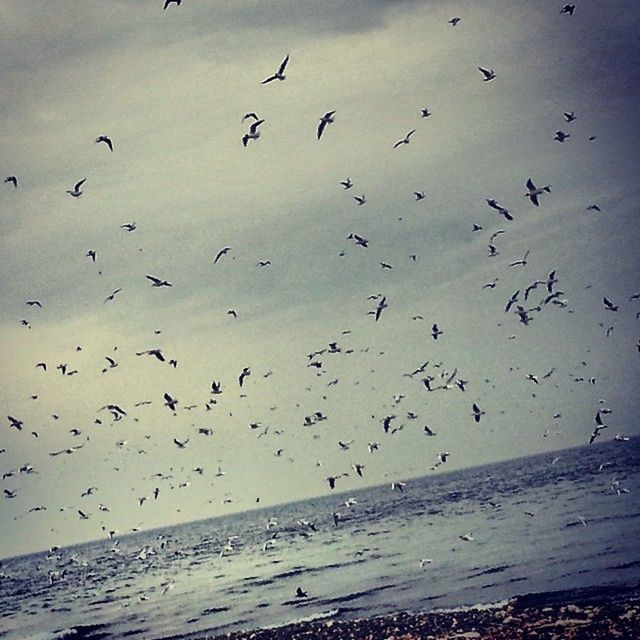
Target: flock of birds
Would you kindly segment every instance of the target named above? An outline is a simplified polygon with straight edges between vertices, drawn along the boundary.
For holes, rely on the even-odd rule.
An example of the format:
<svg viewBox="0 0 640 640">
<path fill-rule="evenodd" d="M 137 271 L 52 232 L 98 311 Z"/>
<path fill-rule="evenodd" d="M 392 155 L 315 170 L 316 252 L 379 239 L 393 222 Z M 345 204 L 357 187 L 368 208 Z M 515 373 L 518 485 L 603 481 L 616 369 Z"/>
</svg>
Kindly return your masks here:
<svg viewBox="0 0 640 640">
<path fill-rule="evenodd" d="M 567 309 L 570 305 L 565 293 L 560 288 L 561 276 L 555 268 L 542 277 L 528 280 L 504 302 L 504 311 L 526 327 L 540 314 L 551 308 Z M 174 416 L 181 410 L 214 411 L 220 395 L 235 387 L 243 394 L 252 371 L 250 366 L 238 367 L 237 379 L 228 385 L 219 380 L 211 380 L 209 397 L 185 405 L 170 391 L 159 392 L 157 400 Z M 458 371 L 439 362 L 426 362 L 404 375 L 411 381 L 418 381 L 428 394 L 452 389 L 465 394 L 470 384 Z M 394 410 L 379 419 L 379 439 L 367 442 L 368 455 L 376 455 L 383 446 L 381 440 L 403 430 L 407 424 L 421 419 L 414 410 L 399 411 L 405 395 L 399 394 L 392 399 Z M 189 487 L 191 480 L 175 480 L 175 467 L 168 471 L 156 473 L 142 495 L 135 498 L 138 508 L 161 499 L 164 482 L 174 489 Z M 328 371 L 323 359 L 353 353 L 353 348 L 343 347 L 337 340 L 308 354 L 307 366 L 322 376 Z M 552 187 L 529 177 L 524 186 L 524 194 L 531 206 L 540 207 L 553 198 Z M 349 478 L 364 478 L 367 465 L 356 459 L 341 472 L 326 475 L 326 487 L 332 492 Z M 70 456 L 91 446 L 91 438 L 82 428 L 74 427 L 68 432 L 77 443 L 49 451 L 49 457 Z M 115 423 L 129 418 L 133 412 L 123 404 L 109 403 L 99 408 L 94 423 L 97 427 L 107 422 L 106 415 Z M 240 140 L 245 149 L 261 139 L 260 127 L 266 121 L 253 111 L 242 116 L 242 121 L 251 123 Z M 80 520 L 91 520 L 95 514 L 84 505 L 98 496 L 101 488 L 92 485 L 79 494 L 80 504 L 59 509 L 74 510 Z M 385 311 L 391 306 L 389 296 L 379 293 L 368 297 L 372 307 L 367 312 L 376 323 L 384 320 Z M 177 451 L 189 448 L 197 437 L 207 438 L 215 435 L 212 427 L 198 426 L 190 437 L 171 436 L 171 440 Z M 161 347 L 137 350 L 132 356 L 137 359 L 147 357 L 177 369 L 179 359 L 166 355 Z M 608 428 L 604 418 L 612 409 L 600 405 L 594 418 L 595 426 L 590 434 L 585 433 L 585 442 L 592 443 Z M 515 214 L 495 198 L 487 196 L 485 204 L 508 225 L 516 219 Z M 315 138 L 320 143 L 327 134 L 327 127 L 335 123 L 337 110 L 332 109 L 319 116 Z M 25 463 L 3 472 L 2 481 L 17 481 L 20 477 L 39 473 L 31 464 Z M 291 58 L 287 54 L 275 71 L 260 82 L 264 85 L 285 81 Z M 259 437 L 285 435 L 285 431 L 255 420 L 248 425 Z M 14 415 L 7 415 L 9 428 L 39 438 L 39 432 Z M 112 539 L 118 531 L 105 519 L 111 508 L 101 502 L 97 502 L 101 528 Z M 470 419 L 479 425 L 487 416 L 479 398 L 468 401 Z M 322 410 L 303 417 L 300 427 L 310 430 L 328 419 Z M 487 248 L 490 259 L 500 255 L 498 239 L 507 229 L 500 229 L 491 234 Z M 163 277 L 147 273 L 145 278 L 154 288 L 171 288 L 174 284 Z M 447 327 L 433 321 L 429 335 L 434 341 L 446 340 Z M 70 198 L 80 199 L 87 181 L 85 176 L 66 191 Z M 364 251 L 369 247 L 369 240 L 359 233 L 350 233 L 346 239 Z M 79 375 L 82 371 L 62 361 L 54 367 L 64 377 Z M 102 145 L 111 153 L 117 153 L 116 146 L 110 136 L 102 134 L 95 138 L 95 145 Z M 396 151 L 410 144 L 417 129 L 412 129 L 390 146 Z M 494 69 L 477 66 L 482 82 L 493 82 L 499 76 Z M 448 451 L 438 451 L 430 470 L 435 470 L 446 463 L 452 454 Z M 102 374 L 121 366 L 113 353 L 102 361 Z M 524 375 L 532 384 L 539 385 L 555 373 L 553 369 L 541 376 L 528 372 Z M 530 253 L 528 249 L 520 259 L 511 261 L 506 269 L 522 269 L 527 266 Z M 232 247 L 223 246 L 210 262 L 215 266 L 232 252 Z M 602 300 L 604 310 L 616 314 L 621 306 L 605 296 Z M 422 424 L 419 430 L 425 437 L 437 438 L 437 432 L 428 424 Z M 342 439 L 337 442 L 338 451 L 349 452 L 356 442 Z M 8 486 L 3 489 L 4 498 L 13 500 L 19 497 L 19 490 Z M 408 483 L 397 479 L 390 484 L 391 491 L 403 492 Z M 16 189 L 21 187 L 18 176 L 8 175 L 3 182 Z M 572 134 L 557 129 L 554 140 L 563 144 Z M 123 288 L 119 287 L 104 297 L 104 303 L 113 303 Z M 354 188 L 354 182 L 348 177 L 338 183 L 345 192 Z M 48 505 L 27 506 L 25 514 L 46 511 Z M 43 302 L 30 298 L 25 304 L 31 309 L 43 309 Z M 99 259 L 98 250 L 91 248 L 85 254 L 93 264 Z M 572 111 L 562 113 L 568 126 L 579 117 Z M 135 221 L 120 225 L 124 232 L 133 233 L 137 228 Z M 39 362 L 34 365 L 45 374 L 51 369 L 49 362 Z M 165 0 L 163 9 L 181 5 L 181 0 Z M 561 8 L 561 13 L 573 16 L 575 5 L 567 5 Z M 353 196 L 358 206 L 367 204 L 366 195 Z M 483 284 L 482 289 L 495 289 L 499 278 Z M 271 260 L 259 260 L 255 266 L 265 269 L 271 265 Z M 433 113 L 426 107 L 420 109 L 420 117 L 429 118 Z M 278 458 L 285 456 L 285 447 L 278 447 L 273 455 Z M 471 233 L 480 233 L 485 229 L 478 223 L 472 225 Z M 414 191 L 415 200 L 420 201 L 426 198 L 424 191 Z M 299 586 L 295 598 L 307 598 L 307 592 Z M 191 471 L 201 477 L 206 469 L 199 465 Z M 343 502 L 347 509 L 357 504 L 354 497 Z M 594 203 L 585 208 L 598 214 L 602 210 Z M 337 511 L 333 514 L 334 524 L 339 525 L 342 515 Z M 215 477 L 222 478 L 227 473 L 218 465 Z M 233 541 L 229 540 L 222 553 L 233 551 Z M 472 542 L 471 532 L 460 536 L 461 541 Z M 28 329 L 32 328 L 32 320 L 22 319 L 21 324 Z M 129 445 L 125 439 L 115 443 L 119 450 Z M 456 28 L 462 18 L 454 17 L 448 23 Z M 381 269 L 394 269 L 390 262 L 380 262 Z M 155 401 L 143 400 L 135 404 L 136 409 Z M 640 300 L 640 292 L 629 297 L 629 302 Z M 237 310 L 229 309 L 227 315 L 237 319 Z M 596 382 L 589 379 L 575 377 L 576 382 Z M 312 523 L 302 522 L 302 528 L 313 529 Z M 618 433 L 614 439 L 624 441 L 629 439 Z M 265 551 L 275 543 L 271 539 L 265 543 Z M 336 378 L 327 383 L 327 387 L 339 384 Z M 419 566 L 429 564 L 431 559 L 422 559 Z M 266 379 L 272 371 L 261 374 Z M 137 452 L 147 454 L 142 446 Z M 228 495 L 222 502 L 232 502 Z M 423 320 L 417 314 L 413 320 Z"/>
</svg>

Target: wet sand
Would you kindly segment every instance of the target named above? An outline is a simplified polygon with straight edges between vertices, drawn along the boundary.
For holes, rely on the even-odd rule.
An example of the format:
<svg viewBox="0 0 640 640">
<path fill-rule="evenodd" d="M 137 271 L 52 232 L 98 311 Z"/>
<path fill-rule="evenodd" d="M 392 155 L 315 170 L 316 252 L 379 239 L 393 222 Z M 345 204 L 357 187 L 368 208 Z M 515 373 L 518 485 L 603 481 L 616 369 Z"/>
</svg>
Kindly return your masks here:
<svg viewBox="0 0 640 640">
<path fill-rule="evenodd" d="M 534 638 L 538 640 L 604 639 L 640 640 L 640 599 L 615 602 L 537 606 L 515 598 L 504 606 L 496 609 L 470 610 L 443 613 L 399 614 L 363 619 L 343 621 L 322 620 L 293 624 L 278 628 L 231 633 L 221 636 L 204 636 L 203 640 L 293 640 L 299 639 L 336 640 L 358 639 L 369 640 L 454 640 L 513 640 Z"/>
</svg>

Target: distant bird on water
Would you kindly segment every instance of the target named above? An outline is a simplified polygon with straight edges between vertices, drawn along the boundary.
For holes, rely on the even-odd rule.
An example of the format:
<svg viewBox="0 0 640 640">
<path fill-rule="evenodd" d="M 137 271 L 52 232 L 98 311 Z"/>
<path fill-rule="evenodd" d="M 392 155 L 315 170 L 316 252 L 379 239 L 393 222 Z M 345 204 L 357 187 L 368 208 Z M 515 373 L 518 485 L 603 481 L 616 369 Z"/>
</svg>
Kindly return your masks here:
<svg viewBox="0 0 640 640">
<path fill-rule="evenodd" d="M 262 84 L 266 84 L 271 82 L 275 80 L 283 81 L 287 78 L 284 72 L 289 61 L 290 57 L 288 53 L 275 73 L 267 78 L 260 83 Z"/>
</svg>

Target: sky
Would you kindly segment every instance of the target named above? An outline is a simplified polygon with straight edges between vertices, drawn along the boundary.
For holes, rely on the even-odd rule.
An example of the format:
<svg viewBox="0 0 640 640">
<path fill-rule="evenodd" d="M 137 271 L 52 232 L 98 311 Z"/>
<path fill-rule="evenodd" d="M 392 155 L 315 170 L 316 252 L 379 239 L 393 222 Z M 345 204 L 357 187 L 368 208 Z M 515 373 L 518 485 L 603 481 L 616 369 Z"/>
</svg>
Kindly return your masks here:
<svg viewBox="0 0 640 640">
<path fill-rule="evenodd" d="M 597 409 L 610 408 L 600 440 L 640 434 L 638 393 L 640 282 L 637 167 L 640 8 L 633 2 L 604 3 L 577 0 L 574 15 L 561 14 L 563 3 L 370 1 L 188 0 L 163 10 L 163 0 L 4 1 L 0 7 L 0 174 L 19 181 L 0 183 L 0 329 L 2 333 L 0 557 L 213 516 L 330 493 L 326 477 L 337 476 L 337 492 L 581 444 L 588 445 Z M 525 326 L 506 304 L 516 291 L 532 320 Z M 253 111 L 262 120 L 259 138 L 242 145 Z M 525 195 L 528 178 L 544 191 L 536 208 Z M 556 303 L 546 302 L 548 273 L 556 270 Z M 289 54 L 285 79 L 263 84 Z M 486 203 L 495 198 L 515 219 L 509 222 Z M 318 120 L 329 110 L 336 113 L 317 140 Z M 117 419 L 103 406 L 116 404 L 127 414 Z M 175 412 L 165 405 L 164 393 L 178 400 Z M 94 141 L 103 134 L 112 140 L 114 150 Z M 474 402 L 485 412 L 477 423 L 471 413 Z M 173 285 L 152 287 L 149 274 Z M 356 246 L 350 234 L 366 238 L 368 247 Z M 67 194 L 83 178 L 80 198 Z M 143 353 L 160 348 L 165 362 Z M 558 129 L 570 135 L 563 143 L 553 139 Z M 238 378 L 245 366 L 251 371 L 240 388 Z M 221 384 L 222 394 L 210 394 L 213 380 Z M 305 426 L 316 411 L 327 418 Z M 488 82 L 477 67 L 496 71 Z M 408 144 L 393 146 L 414 128 Z M 525 288 L 542 281 L 524 301 Z M 448 462 L 432 468 L 445 450 Z"/>
</svg>

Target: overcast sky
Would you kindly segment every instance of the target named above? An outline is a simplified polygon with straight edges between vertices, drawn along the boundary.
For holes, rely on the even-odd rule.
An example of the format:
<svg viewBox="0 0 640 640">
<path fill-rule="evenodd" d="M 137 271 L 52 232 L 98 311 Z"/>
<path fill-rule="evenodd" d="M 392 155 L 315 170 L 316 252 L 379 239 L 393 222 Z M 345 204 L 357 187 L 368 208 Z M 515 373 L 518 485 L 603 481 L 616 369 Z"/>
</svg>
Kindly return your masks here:
<svg viewBox="0 0 640 640">
<path fill-rule="evenodd" d="M 0 556 L 119 533 L 237 511 L 331 492 L 325 478 L 343 473 L 336 490 L 345 490 L 588 442 L 599 406 L 612 408 L 600 440 L 638 434 L 639 300 L 628 300 L 640 287 L 638 220 L 640 13 L 636 2 L 577 2 L 574 16 L 560 14 L 563 2 L 257 1 L 185 0 L 162 11 L 163 0 L 4 1 L 0 7 L 0 173 L 19 182 L 0 184 L 2 413 L 0 468 L 4 492 L 0 499 Z M 542 305 L 527 326 L 504 307 L 518 289 L 518 304 L 535 308 L 548 293 L 542 284 L 523 301 L 525 288 L 556 269 L 558 302 Z M 454 372 L 467 386 L 428 392 L 421 379 L 433 375 L 435 387 Z M 250 111 L 262 118 L 261 137 L 242 146 Z M 526 179 L 550 188 L 536 208 L 524 195 Z M 285 80 L 261 84 L 290 54 Z M 492 197 L 514 214 L 511 223 L 486 205 Z M 319 117 L 335 109 L 335 119 L 316 140 Z M 128 415 L 115 422 L 106 406 L 117 403 Z M 398 432 L 384 434 L 381 420 L 389 414 Z M 306 428 L 303 421 L 316 411 L 328 417 Z M 135 353 L 159 347 L 167 361 Z M 172 287 L 152 287 L 147 274 L 168 280 Z M 446 464 L 430 471 L 441 451 L 452 453 Z M 175 414 L 164 404 L 164 392 L 179 400 Z M 387 298 L 378 322 L 371 313 L 381 298 Z M 309 358 L 335 341 L 341 350 Z M 86 177 L 78 199 L 65 193 Z M 495 70 L 496 78 L 486 83 L 478 67 Z M 368 239 L 368 247 L 354 246 L 351 232 Z M 485 413 L 477 424 L 471 415 L 474 401 Z M 499 254 L 489 258 L 490 235 L 502 229 L 493 242 Z M 245 366 L 252 372 L 240 389 L 237 378 Z M 222 383 L 222 394 L 210 395 L 213 379 Z M 354 474 L 353 463 L 365 464 L 363 479 Z M 6 415 L 24 422 L 22 431 L 12 427 Z M 553 140 L 557 129 L 570 135 L 563 143 Z M 109 135 L 115 151 L 94 139 Z M 393 148 L 413 128 L 410 143 Z M 423 374 L 405 376 L 429 360 Z M 529 252 L 525 265 L 509 266 Z M 604 296 L 620 308 L 606 310 Z M 434 322 L 444 334 L 430 337 Z M 221 248 L 231 249 L 213 265 Z"/>
</svg>

